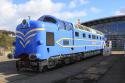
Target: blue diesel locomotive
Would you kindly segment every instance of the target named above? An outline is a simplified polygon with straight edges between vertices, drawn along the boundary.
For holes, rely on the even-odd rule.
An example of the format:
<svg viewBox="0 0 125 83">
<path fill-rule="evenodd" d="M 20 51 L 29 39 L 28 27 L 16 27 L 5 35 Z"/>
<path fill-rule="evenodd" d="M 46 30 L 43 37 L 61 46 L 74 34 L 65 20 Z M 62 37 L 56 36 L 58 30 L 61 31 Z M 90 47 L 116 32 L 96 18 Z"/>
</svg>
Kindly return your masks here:
<svg viewBox="0 0 125 83">
<path fill-rule="evenodd" d="M 78 61 L 87 57 L 93 56 L 99 54 L 103 51 L 105 43 L 105 37 L 103 33 L 101 32 L 90 28 L 79 24 L 74 26 L 72 23 L 64 21 L 49 15 L 44 15 L 37 20 L 35 21 L 29 19 L 29 20 L 24 19 L 17 27 L 16 30 L 16 39 L 14 44 L 15 46 L 14 54 L 14 58 L 18 58 L 20 59 L 16 61 L 16 66 L 18 71 L 19 70 L 24 68 L 28 68 L 34 70 L 40 71 L 44 71 L 49 68 L 52 68 L 58 65 L 64 64 L 68 64 L 73 62 Z"/>
</svg>

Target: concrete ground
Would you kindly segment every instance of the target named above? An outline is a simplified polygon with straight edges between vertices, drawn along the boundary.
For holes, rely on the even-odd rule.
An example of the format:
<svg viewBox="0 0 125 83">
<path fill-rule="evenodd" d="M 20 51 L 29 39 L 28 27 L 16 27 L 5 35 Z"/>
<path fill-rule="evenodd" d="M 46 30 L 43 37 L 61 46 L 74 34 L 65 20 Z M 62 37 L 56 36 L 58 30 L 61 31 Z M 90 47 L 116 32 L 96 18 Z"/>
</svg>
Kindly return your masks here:
<svg viewBox="0 0 125 83">
<path fill-rule="evenodd" d="M 5 56 L 0 56 L 0 62 L 9 61 L 11 60 L 9 59 Z"/>
<path fill-rule="evenodd" d="M 94 57 L 90 59 L 84 60 L 81 62 L 80 62 L 70 65 L 65 66 L 54 70 L 43 73 L 27 72 L 17 72 L 15 66 L 15 60 L 10 60 L 3 56 L 0 56 L 0 83 L 125 83 L 125 63 L 125 57 L 122 55 L 114 55 L 112 56 L 100 56 Z"/>
<path fill-rule="evenodd" d="M 113 65 L 111 69 L 103 76 L 99 79 L 97 83 L 125 83 L 125 57 L 122 55 L 116 57 L 118 57 L 118 58 L 114 64 Z"/>
<path fill-rule="evenodd" d="M 56 83 L 125 83 L 125 57 L 122 55 L 113 55 L 112 59 L 108 60 L 107 59 L 104 61 L 100 62 L 100 63 L 93 66 L 83 71 L 82 71 L 78 74 L 71 77 L 69 77 L 65 79 L 59 81 Z M 108 57 L 111 58 L 111 56 Z"/>
</svg>

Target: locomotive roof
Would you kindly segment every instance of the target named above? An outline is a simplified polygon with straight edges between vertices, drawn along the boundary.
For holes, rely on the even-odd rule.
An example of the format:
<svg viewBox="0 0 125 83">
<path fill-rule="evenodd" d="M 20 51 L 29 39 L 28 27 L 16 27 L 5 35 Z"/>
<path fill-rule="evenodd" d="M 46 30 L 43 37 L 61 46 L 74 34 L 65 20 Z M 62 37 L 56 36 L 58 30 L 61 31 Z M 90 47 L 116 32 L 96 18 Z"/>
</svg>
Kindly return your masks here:
<svg viewBox="0 0 125 83">
<path fill-rule="evenodd" d="M 45 16 L 46 17 L 50 17 L 56 20 L 57 21 L 65 22 L 67 24 L 73 24 L 70 22 L 62 20 L 50 15 L 45 15 L 41 16 L 38 20 L 43 20 Z"/>
<path fill-rule="evenodd" d="M 103 33 L 97 30 L 90 28 L 86 26 L 80 25 L 76 25 L 75 27 L 79 29 L 81 29 L 85 31 L 92 32 L 90 33 L 96 34 L 103 35 Z M 53 16 L 49 15 L 45 15 L 41 16 L 38 20 L 42 20 L 41 21 L 45 18 L 43 17 L 50 17 L 54 19 L 59 22 L 65 22 L 66 25 L 71 24 L 73 23 L 69 22 L 66 22 L 68 21 L 61 20 Z"/>
<path fill-rule="evenodd" d="M 79 29 L 83 29 L 82 30 L 90 32 L 94 34 L 105 35 L 103 33 L 97 30 L 90 28 L 86 26 L 80 25 L 76 25 L 75 27 Z"/>
</svg>

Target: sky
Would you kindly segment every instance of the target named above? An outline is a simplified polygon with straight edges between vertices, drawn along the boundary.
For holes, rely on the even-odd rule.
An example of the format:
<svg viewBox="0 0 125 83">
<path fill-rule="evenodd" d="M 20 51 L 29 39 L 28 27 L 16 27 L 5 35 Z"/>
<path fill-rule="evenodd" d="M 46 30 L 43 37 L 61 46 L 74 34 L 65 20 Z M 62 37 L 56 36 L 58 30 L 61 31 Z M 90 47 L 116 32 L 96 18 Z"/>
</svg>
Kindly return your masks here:
<svg viewBox="0 0 125 83">
<path fill-rule="evenodd" d="M 27 19 L 30 15 L 32 20 L 37 20 L 40 16 L 45 15 L 51 15 L 63 20 L 70 22 L 71 22 L 74 24 L 76 23 L 77 19 L 80 19 L 81 22 L 84 22 L 93 20 L 107 17 L 121 15 L 125 15 L 125 0 L 89 0 L 0 0 L 0 29 L 2 30 L 6 30 L 15 31 L 16 27 L 23 19 Z"/>
</svg>

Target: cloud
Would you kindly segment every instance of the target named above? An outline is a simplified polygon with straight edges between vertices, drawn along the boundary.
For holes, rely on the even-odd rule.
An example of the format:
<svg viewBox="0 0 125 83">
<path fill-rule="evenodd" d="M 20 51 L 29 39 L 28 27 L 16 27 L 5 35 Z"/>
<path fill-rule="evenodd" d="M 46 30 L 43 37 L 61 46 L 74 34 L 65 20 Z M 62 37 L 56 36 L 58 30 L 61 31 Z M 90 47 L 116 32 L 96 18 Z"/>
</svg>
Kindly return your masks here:
<svg viewBox="0 0 125 83">
<path fill-rule="evenodd" d="M 116 15 L 125 15 L 125 7 L 123 8 L 122 8 L 116 11 L 115 14 Z"/>
<path fill-rule="evenodd" d="M 16 15 L 15 5 L 11 4 L 12 3 L 8 0 L 1 0 L 0 3 L 0 7 L 1 5 L 0 10 L 0 20 L 1 18 L 0 23 L 0 29 L 8 29 L 9 30 L 11 25 L 12 28 L 13 26 L 13 22 L 15 19 Z M 12 21 L 13 18 L 14 20 Z"/>
<path fill-rule="evenodd" d="M 76 0 L 72 0 L 69 4 L 69 8 L 74 8 L 78 5 L 76 5 Z"/>
<path fill-rule="evenodd" d="M 99 14 L 102 10 L 95 7 L 92 7 L 90 8 L 91 12 L 92 12 L 96 14 Z"/>
<path fill-rule="evenodd" d="M 86 4 L 90 1 L 87 0 L 79 0 L 81 4 Z"/>
<path fill-rule="evenodd" d="M 69 3 L 69 8 L 72 8 L 70 9 L 80 6 L 78 5 L 83 5 L 88 3 L 90 1 L 86 0 L 71 0 Z"/>
<path fill-rule="evenodd" d="M 59 18 L 66 20 L 70 19 L 75 18 L 77 18 L 87 16 L 87 13 L 83 10 L 79 11 L 75 11 L 71 12 L 67 11 L 60 13 L 56 13 L 55 16 L 57 16 Z M 63 17 L 62 18 L 62 16 L 63 16 Z M 67 18 L 68 18 L 68 19 L 67 19 Z"/>
<path fill-rule="evenodd" d="M 82 17 L 87 15 L 85 11 L 83 10 L 76 10 L 78 11 L 74 10 L 73 11 L 63 10 L 66 8 L 68 9 L 66 4 L 59 2 L 54 2 L 51 0 L 29 0 L 28 2 L 21 4 L 16 4 L 12 3 L 12 0 L 0 0 L 0 6 L 1 4 L 0 11 L 0 19 L 3 19 L 1 20 L 0 21 L 0 29 L 4 29 L 14 31 L 17 25 L 18 24 L 23 20 L 21 19 L 28 18 L 28 16 L 31 16 L 31 19 L 37 19 L 41 16 L 47 14 L 53 15 L 66 20 L 69 19 L 78 17 Z M 83 0 L 79 0 L 79 2 L 81 1 L 82 5 L 83 4 L 87 3 L 87 0 Z M 75 5 L 72 1 L 71 3 L 72 7 L 75 7 Z"/>
</svg>

